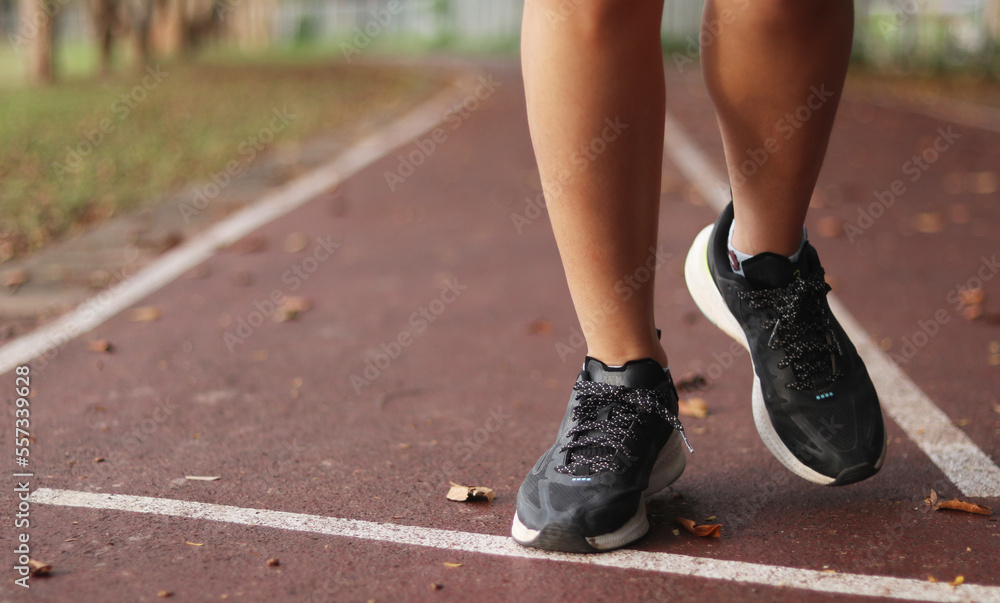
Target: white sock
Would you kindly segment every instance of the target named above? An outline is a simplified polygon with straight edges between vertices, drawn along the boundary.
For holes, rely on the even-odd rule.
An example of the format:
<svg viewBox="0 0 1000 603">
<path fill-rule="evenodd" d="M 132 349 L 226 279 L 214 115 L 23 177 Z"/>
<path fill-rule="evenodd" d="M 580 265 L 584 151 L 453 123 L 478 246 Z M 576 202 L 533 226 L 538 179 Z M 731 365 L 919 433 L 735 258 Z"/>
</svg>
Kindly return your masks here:
<svg viewBox="0 0 1000 603">
<path fill-rule="evenodd" d="M 733 238 L 735 223 L 735 219 L 731 224 L 728 236 L 728 244 L 729 256 L 731 267 L 735 273 L 741 276 L 745 276 L 743 269 L 743 263 L 754 256 L 742 252 L 736 249 L 733 244 Z M 788 257 L 791 262 L 796 262 L 800 257 L 805 244 L 808 241 L 806 228 L 803 226 L 802 240 L 797 251 L 792 255 Z"/>
</svg>

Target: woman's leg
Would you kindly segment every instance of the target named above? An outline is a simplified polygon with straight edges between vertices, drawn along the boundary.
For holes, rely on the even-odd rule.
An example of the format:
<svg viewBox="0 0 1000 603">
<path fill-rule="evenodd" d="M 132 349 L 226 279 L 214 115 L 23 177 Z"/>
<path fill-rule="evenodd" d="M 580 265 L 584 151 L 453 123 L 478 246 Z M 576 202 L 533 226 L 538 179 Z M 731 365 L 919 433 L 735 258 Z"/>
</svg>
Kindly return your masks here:
<svg viewBox="0 0 1000 603">
<path fill-rule="evenodd" d="M 852 37 L 853 7 L 851 0 L 707 0 L 704 20 L 719 36 L 702 50 L 702 62 L 706 81 L 717 109 L 735 201 L 695 240 L 685 271 L 691 294 L 713 322 L 727 325 L 749 349 L 757 377 L 751 397 L 756 426 L 766 445 L 781 463 L 802 478 L 825 485 L 844 485 L 866 479 L 881 469 L 886 448 L 885 432 L 877 393 L 859 354 L 829 308 L 824 272 L 814 247 L 802 243 L 802 224 L 823 160 L 846 73 Z"/>
<path fill-rule="evenodd" d="M 845 79 L 853 35 L 853 2 L 847 0 L 707 0 L 704 15 L 705 36 L 713 41 L 702 48 L 701 57 L 706 84 L 715 104 L 723 140 L 734 200 L 735 220 L 733 247 L 749 255 L 768 251 L 791 256 L 799 247 L 807 207 L 820 170 Z"/>
<path fill-rule="evenodd" d="M 649 356 L 666 366 L 667 358 L 656 337 L 653 315 L 653 278 L 636 290 L 627 285 L 625 295 L 615 290 L 616 284 L 653 261 L 657 238 L 665 101 L 663 62 L 659 35 L 663 0 L 591 0 L 581 1 L 527 0 L 525 7 L 522 41 L 522 58 L 530 131 L 551 221 L 574 304 L 588 347 L 588 355 L 613 365 Z"/>
</svg>

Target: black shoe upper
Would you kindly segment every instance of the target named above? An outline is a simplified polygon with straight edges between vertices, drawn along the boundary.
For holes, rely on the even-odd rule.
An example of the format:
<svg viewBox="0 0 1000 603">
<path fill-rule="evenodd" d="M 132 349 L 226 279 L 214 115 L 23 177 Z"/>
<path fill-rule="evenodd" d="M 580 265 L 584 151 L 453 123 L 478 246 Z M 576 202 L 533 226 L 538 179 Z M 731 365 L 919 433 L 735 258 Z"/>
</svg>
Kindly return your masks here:
<svg viewBox="0 0 1000 603">
<path fill-rule="evenodd" d="M 609 367 L 597 360 L 588 357 L 574 387 L 556 442 L 538 461 L 518 491 L 517 512 L 519 520 L 530 529 L 540 530 L 548 526 L 573 527 L 584 537 L 606 534 L 621 527 L 635 514 L 656 458 L 674 429 L 683 430 L 677 417 L 678 399 L 670 374 L 652 359 L 632 361 L 621 367 Z"/>
<path fill-rule="evenodd" d="M 826 295 L 830 289 L 824 279 L 824 271 L 815 250 L 807 241 L 796 263 L 781 255 L 764 253 L 742 262 L 745 278 L 733 271 L 728 251 L 728 232 L 734 215 L 731 203 L 716 222 L 708 253 L 709 269 L 727 305 L 744 330 L 771 423 L 785 447 L 802 463 L 823 475 L 848 481 L 856 481 L 877 471 L 885 442 L 884 426 L 876 392 L 863 362 L 849 338 L 830 310 Z"/>
</svg>

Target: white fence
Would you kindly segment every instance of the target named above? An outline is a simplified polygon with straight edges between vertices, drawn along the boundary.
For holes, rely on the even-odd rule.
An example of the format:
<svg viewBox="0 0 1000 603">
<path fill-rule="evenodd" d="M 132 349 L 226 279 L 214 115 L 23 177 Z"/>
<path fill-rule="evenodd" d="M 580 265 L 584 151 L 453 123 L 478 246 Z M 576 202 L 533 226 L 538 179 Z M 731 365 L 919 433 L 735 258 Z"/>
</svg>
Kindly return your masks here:
<svg viewBox="0 0 1000 603">
<path fill-rule="evenodd" d="M 351 39 L 368 30 L 378 30 L 380 44 L 401 40 L 411 43 L 446 44 L 459 41 L 463 47 L 480 45 L 513 47 L 519 35 L 523 0 L 218 0 L 222 2 L 252 3 L 270 24 L 272 42 L 279 44 Z M 992 61 L 994 70 L 1000 69 L 1000 0 L 855 0 L 857 21 L 855 49 L 867 59 L 881 66 L 901 66 L 934 64 L 961 66 L 972 57 Z M 662 34 L 666 41 L 686 48 L 696 48 L 702 4 L 695 0 L 665 0 Z M 82 0 L 67 2 L 59 18 L 57 32 L 62 41 L 80 41 L 90 39 L 89 24 L 82 8 Z M 16 0 L 0 0 L 0 28 L 7 37 L 17 27 Z M 567 7 L 586 0 L 564 0 Z M 626 11 L 629 0 L 619 0 Z"/>
</svg>

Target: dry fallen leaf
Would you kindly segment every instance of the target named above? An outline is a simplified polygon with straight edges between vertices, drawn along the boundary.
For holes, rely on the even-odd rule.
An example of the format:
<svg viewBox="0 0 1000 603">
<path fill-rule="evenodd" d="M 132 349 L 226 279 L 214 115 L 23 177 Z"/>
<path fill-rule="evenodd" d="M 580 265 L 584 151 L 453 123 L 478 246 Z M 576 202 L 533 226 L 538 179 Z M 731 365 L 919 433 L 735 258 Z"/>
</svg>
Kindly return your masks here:
<svg viewBox="0 0 1000 603">
<path fill-rule="evenodd" d="M 709 414 L 707 405 L 703 398 L 696 397 L 695 397 L 684 400 L 679 400 L 679 415 L 697 418 L 706 418 Z"/>
<path fill-rule="evenodd" d="M 106 339 L 99 339 L 88 342 L 87 347 L 88 351 L 99 353 L 110 353 L 112 350 L 112 346 L 110 342 Z"/>
<path fill-rule="evenodd" d="M 38 560 L 29 558 L 28 564 L 29 568 L 29 572 L 31 576 L 44 576 L 50 574 L 53 568 L 51 564 L 39 561 Z"/>
<path fill-rule="evenodd" d="M 990 508 L 986 506 L 958 499 L 940 500 L 936 491 L 932 489 L 929 499 L 930 504 L 933 510 L 952 510 L 989 516 L 993 513 Z"/>
<path fill-rule="evenodd" d="M 707 380 L 701 373 L 685 373 L 675 385 L 678 391 L 687 391 L 704 389 L 708 384 Z"/>
<path fill-rule="evenodd" d="M 215 481 L 221 479 L 221 476 L 203 476 L 185 475 L 185 480 L 196 481 Z"/>
<path fill-rule="evenodd" d="M 692 534 L 701 537 L 710 537 L 717 538 L 721 537 L 721 524 L 696 525 L 694 521 L 689 519 L 678 517 L 674 520 Z"/>
<path fill-rule="evenodd" d="M 307 247 L 310 241 L 309 237 L 305 233 L 299 232 L 294 232 L 287 235 L 283 243 L 283 248 L 286 253 L 298 253 Z"/>
<path fill-rule="evenodd" d="M 969 174 L 970 178 L 970 185 L 969 190 L 974 193 L 981 194 L 991 194 L 997 191 L 1000 182 L 1000 178 L 995 171 L 985 171 L 983 172 L 973 172 Z"/>
<path fill-rule="evenodd" d="M 156 306 L 142 306 L 133 309 L 131 315 L 131 322 L 152 322 L 158 320 L 162 315 L 160 308 Z"/>
<path fill-rule="evenodd" d="M 532 335 L 546 335 L 552 332 L 552 326 L 550 322 L 544 319 L 540 319 L 530 322 L 528 325 L 528 332 Z"/>
<path fill-rule="evenodd" d="M 451 486 L 446 496 L 448 500 L 460 502 L 464 502 L 483 501 L 492 502 L 495 496 L 494 492 L 491 488 L 480 486 L 466 486 L 450 482 Z"/>
<path fill-rule="evenodd" d="M 937 233 L 942 231 L 944 227 L 944 220 L 941 214 L 937 212 L 922 212 L 915 215 L 914 220 L 914 227 L 917 232 L 929 234 Z"/>
<path fill-rule="evenodd" d="M 444 585 L 439 583 L 430 583 L 429 588 L 432 591 L 436 591 L 444 589 Z"/>
<path fill-rule="evenodd" d="M 815 228 L 818 235 L 823 238 L 833 238 L 841 236 L 844 234 L 841 221 L 831 216 L 821 217 L 816 223 Z"/>
<path fill-rule="evenodd" d="M 275 313 L 275 321 L 282 322 L 295 318 L 300 314 L 311 309 L 312 305 L 311 300 L 306 297 L 285 296 Z"/>
<path fill-rule="evenodd" d="M 986 295 L 984 290 L 980 287 L 975 289 L 961 289 L 959 294 L 962 305 L 962 309 L 963 317 L 969 320 L 976 320 L 982 318 L 984 314 L 984 307 L 986 300 Z"/>
<path fill-rule="evenodd" d="M 93 459 L 94 464 L 95 463 L 100 463 L 105 462 L 106 459 L 103 457 L 97 457 Z"/>
<path fill-rule="evenodd" d="M 956 587 L 964 583 L 964 577 L 963 575 L 959 575 L 954 578 L 954 579 L 950 584 L 951 586 Z"/>
<path fill-rule="evenodd" d="M 2 282 L 3 286 L 14 289 L 16 291 L 19 287 L 27 282 L 29 277 L 28 272 L 24 269 L 13 269 L 5 271 L 2 275 Z"/>
<path fill-rule="evenodd" d="M 261 235 L 257 234 L 253 234 L 245 237 L 228 246 L 225 250 L 239 254 L 243 254 L 262 250 L 266 245 L 266 239 Z"/>
<path fill-rule="evenodd" d="M 444 566 L 451 568 L 457 568 L 462 566 L 463 564 L 462 563 L 444 562 Z"/>
<path fill-rule="evenodd" d="M 964 203 L 954 203 L 949 206 L 949 217 L 952 222 L 958 224 L 968 223 L 971 217 L 968 205 Z"/>
<path fill-rule="evenodd" d="M 174 592 L 166 590 L 162 590 L 157 592 L 157 597 L 164 598 L 172 597 Z"/>
<path fill-rule="evenodd" d="M 274 557 L 267 559 L 266 564 L 267 565 L 273 567 L 279 566 L 280 562 L 278 558 Z"/>
</svg>

